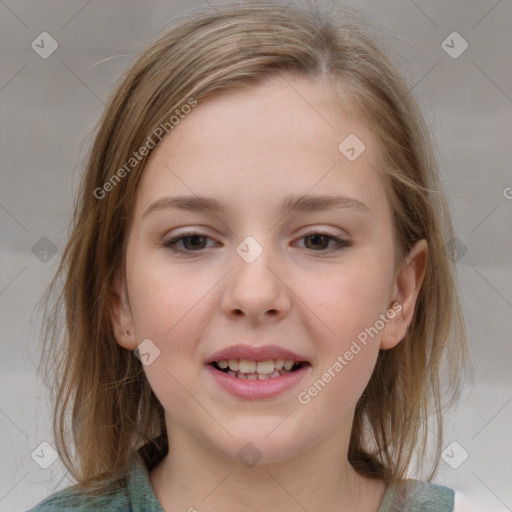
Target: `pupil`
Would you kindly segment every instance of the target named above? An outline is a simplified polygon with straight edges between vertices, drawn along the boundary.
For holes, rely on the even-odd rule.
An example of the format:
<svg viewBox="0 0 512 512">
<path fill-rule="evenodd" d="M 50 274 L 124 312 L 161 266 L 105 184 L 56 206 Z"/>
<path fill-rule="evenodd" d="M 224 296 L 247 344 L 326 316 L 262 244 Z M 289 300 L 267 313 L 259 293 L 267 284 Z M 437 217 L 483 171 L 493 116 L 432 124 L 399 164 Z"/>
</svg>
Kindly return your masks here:
<svg viewBox="0 0 512 512">
<path fill-rule="evenodd" d="M 316 235 L 311 235 L 309 238 L 313 241 L 313 245 L 317 247 L 318 247 L 317 243 L 319 242 L 319 239 L 323 239 L 324 243 L 327 237 L 328 236 L 324 235 L 314 234 Z M 324 248 L 324 245 L 326 244 L 321 244 L 322 248 Z"/>
<path fill-rule="evenodd" d="M 205 238 L 201 235 L 192 235 L 186 238 L 190 241 L 188 242 L 192 242 L 190 245 L 193 247 L 197 247 L 198 243 L 200 246 L 200 241 L 197 239 Z"/>
</svg>

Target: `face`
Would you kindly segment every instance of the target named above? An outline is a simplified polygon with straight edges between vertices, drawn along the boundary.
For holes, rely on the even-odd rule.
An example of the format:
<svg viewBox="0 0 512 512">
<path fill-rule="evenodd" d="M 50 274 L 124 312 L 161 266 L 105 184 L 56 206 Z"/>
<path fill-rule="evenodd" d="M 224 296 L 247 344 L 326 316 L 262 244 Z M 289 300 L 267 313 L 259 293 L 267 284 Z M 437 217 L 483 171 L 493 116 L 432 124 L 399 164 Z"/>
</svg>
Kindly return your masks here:
<svg viewBox="0 0 512 512">
<path fill-rule="evenodd" d="M 262 461 L 277 461 L 300 452 L 331 436 L 350 431 L 354 408 L 371 375 L 380 348 L 389 349 L 402 339 L 411 317 L 421 272 L 418 256 L 403 274 L 395 273 L 391 213 L 379 168 L 378 148 L 372 133 L 358 118 L 343 113 L 325 82 L 281 76 L 240 91 L 224 93 L 199 103 L 153 151 L 140 183 L 126 254 L 126 283 L 119 284 L 118 293 L 127 298 L 112 307 L 118 343 L 133 350 L 142 342 L 147 379 L 166 412 L 169 433 L 178 424 L 192 436 L 230 458 L 248 441 L 261 451 Z M 295 361 L 291 372 L 279 371 L 280 359 Z M 220 361 L 235 361 L 222 371 Z M 241 372 L 256 375 L 248 379 L 239 378 Z M 189 200 L 171 201 L 178 196 L 189 196 Z"/>
</svg>

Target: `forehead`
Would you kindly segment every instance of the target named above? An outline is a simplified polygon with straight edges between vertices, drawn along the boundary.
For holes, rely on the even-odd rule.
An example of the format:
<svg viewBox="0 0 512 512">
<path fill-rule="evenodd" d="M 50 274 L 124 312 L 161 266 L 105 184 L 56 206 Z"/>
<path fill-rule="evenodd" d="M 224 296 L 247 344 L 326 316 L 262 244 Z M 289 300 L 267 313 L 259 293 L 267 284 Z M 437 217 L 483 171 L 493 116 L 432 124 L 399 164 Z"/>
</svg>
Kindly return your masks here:
<svg viewBox="0 0 512 512">
<path fill-rule="evenodd" d="M 310 191 L 318 194 L 338 191 L 376 205 L 382 201 L 384 183 L 378 166 L 379 156 L 375 138 L 365 122 L 354 114 L 347 114 L 325 81 L 280 75 L 257 84 L 221 93 L 201 101 L 188 115 L 184 117 L 153 151 L 146 166 L 139 189 L 137 208 L 138 213 L 157 197 L 170 194 L 191 194 L 246 198 L 248 207 L 251 199 L 269 202 L 280 199 L 291 192 L 306 194 Z"/>
</svg>

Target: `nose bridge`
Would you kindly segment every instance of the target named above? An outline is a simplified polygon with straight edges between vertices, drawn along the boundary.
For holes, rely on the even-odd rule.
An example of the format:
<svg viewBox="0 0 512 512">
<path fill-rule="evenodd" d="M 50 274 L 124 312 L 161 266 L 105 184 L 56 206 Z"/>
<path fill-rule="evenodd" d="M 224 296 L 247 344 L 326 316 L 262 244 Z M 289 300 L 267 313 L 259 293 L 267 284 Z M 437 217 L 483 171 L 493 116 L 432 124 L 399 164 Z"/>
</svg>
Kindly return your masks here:
<svg viewBox="0 0 512 512">
<path fill-rule="evenodd" d="M 253 236 L 249 236 L 240 242 L 236 248 L 234 257 L 235 273 L 237 278 L 237 282 L 243 282 L 252 283 L 260 289 L 267 288 L 271 285 L 276 277 L 270 270 L 276 263 L 275 255 L 278 249 L 272 246 L 271 235 L 267 233 L 256 235 L 258 239 Z"/>
</svg>

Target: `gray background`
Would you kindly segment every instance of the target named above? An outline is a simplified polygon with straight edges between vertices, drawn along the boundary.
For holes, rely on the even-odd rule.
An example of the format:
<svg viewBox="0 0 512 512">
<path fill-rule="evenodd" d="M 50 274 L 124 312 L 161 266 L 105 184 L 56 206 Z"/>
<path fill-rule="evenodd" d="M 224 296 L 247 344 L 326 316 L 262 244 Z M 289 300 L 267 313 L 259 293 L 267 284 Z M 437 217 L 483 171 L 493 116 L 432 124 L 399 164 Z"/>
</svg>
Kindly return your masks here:
<svg viewBox="0 0 512 512">
<path fill-rule="evenodd" d="M 38 448 L 41 442 L 53 443 L 50 425 L 51 406 L 35 370 L 41 322 L 34 308 L 56 268 L 66 238 L 74 192 L 94 128 L 113 83 L 141 49 L 189 9 L 208 5 L 201 1 L 24 1 L 0 0 L 0 135 L 1 153 L 0 224 L 2 235 L 0 278 L 1 331 L 0 412 L 0 511 L 24 511 L 52 492 L 70 483 L 58 459 L 47 470 L 37 465 L 31 453 L 48 453 L 48 448 Z M 512 171 L 512 129 L 512 2 L 504 0 L 460 1 L 350 1 L 394 34 L 409 62 L 415 93 L 423 103 L 427 119 L 433 128 L 442 159 L 442 173 L 449 195 L 457 231 L 458 281 L 476 370 L 473 379 L 468 380 L 458 410 L 447 418 L 446 448 L 450 444 L 435 481 L 458 490 L 459 510 L 512 511 L 512 444 L 510 438 L 512 418 L 511 326 L 512 306 Z M 45 30 L 58 42 L 57 51 L 43 60 L 30 45 Z M 443 50 L 441 43 L 455 30 L 467 41 L 469 48 L 456 59 Z M 469 457 L 456 469 L 451 468 L 461 461 L 466 451 Z M 41 252 L 54 244 L 56 254 Z"/>
</svg>

